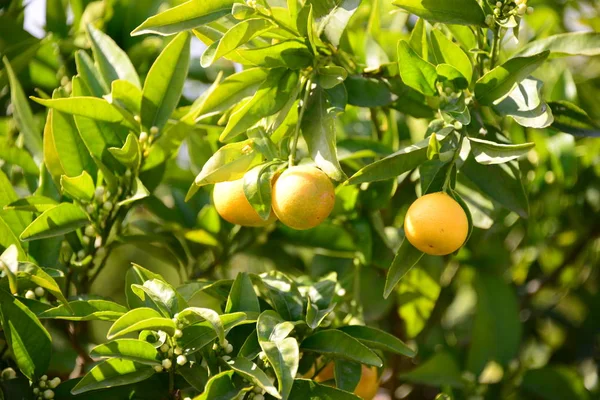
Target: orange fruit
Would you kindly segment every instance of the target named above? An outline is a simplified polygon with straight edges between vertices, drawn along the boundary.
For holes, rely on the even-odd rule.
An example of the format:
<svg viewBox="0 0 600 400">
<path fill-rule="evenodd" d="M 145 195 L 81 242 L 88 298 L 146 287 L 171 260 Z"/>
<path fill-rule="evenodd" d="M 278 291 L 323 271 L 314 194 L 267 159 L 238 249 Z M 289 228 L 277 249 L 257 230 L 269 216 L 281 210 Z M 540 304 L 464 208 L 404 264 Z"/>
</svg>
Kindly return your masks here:
<svg viewBox="0 0 600 400">
<path fill-rule="evenodd" d="M 459 249 L 464 243 L 467 237 L 469 226 L 467 216 L 460 204 L 443 191 L 422 196 L 411 205 L 407 212 L 404 223 L 405 236 L 413 246 L 424 253 L 432 255 L 447 255 Z"/>
<path fill-rule="evenodd" d="M 369 367 L 362 364 L 361 378 L 357 386 L 354 391 L 355 394 L 365 400 L 372 400 L 377 393 L 379 386 L 379 379 L 378 372 L 376 367 Z M 334 363 L 331 362 L 325 366 L 313 380 L 318 383 L 334 380 Z M 314 373 L 314 369 L 310 370 Z"/>
<path fill-rule="evenodd" d="M 294 166 L 283 172 L 274 183 L 272 193 L 272 205 L 275 213 L 281 222 L 294 229 L 303 230 L 315 227 L 323 222 L 330 214 L 335 204 L 335 193 L 333 184 L 327 175 L 318 168 L 310 166 Z"/>
<path fill-rule="evenodd" d="M 276 220 L 276 216 L 272 212 L 268 220 L 264 221 L 254 209 L 246 198 L 243 188 L 243 178 L 238 180 L 216 183 L 213 192 L 213 202 L 216 209 L 220 216 L 227 221 L 233 224 L 250 227 L 263 227 Z"/>
</svg>

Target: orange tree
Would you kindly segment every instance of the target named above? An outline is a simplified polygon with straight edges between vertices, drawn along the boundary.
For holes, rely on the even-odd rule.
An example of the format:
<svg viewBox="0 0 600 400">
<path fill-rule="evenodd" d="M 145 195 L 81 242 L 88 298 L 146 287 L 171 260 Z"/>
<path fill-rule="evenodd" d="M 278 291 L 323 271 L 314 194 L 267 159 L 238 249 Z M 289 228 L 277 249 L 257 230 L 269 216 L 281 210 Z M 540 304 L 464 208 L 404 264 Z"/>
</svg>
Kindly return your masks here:
<svg viewBox="0 0 600 400">
<path fill-rule="evenodd" d="M 34 37 L 24 29 L 24 15 L 38 12 L 15 0 L 0 3 L 1 101 L 4 116 L 0 120 L 0 235 L 1 393 L 5 399 L 371 399 L 379 389 L 381 396 L 418 399 L 587 399 L 598 396 L 596 349 L 598 294 L 600 183 L 599 105 L 600 9 L 592 1 L 516 0 L 198 0 L 163 2 L 155 0 L 47 0 L 44 38 Z"/>
</svg>

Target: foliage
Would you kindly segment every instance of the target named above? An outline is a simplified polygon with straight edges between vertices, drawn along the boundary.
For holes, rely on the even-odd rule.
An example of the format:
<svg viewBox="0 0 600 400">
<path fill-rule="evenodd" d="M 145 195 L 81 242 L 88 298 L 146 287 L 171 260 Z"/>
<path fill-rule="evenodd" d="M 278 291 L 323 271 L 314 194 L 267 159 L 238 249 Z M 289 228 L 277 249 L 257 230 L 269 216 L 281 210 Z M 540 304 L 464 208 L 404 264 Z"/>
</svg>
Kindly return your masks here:
<svg viewBox="0 0 600 400">
<path fill-rule="evenodd" d="M 353 399 L 362 365 L 379 367 L 384 392 L 411 398 L 589 399 L 598 397 L 596 347 L 600 216 L 600 109 L 597 100 L 600 81 L 600 7 L 587 1 L 523 0 L 294 0 L 82 1 L 47 0 L 45 34 L 40 40 L 23 29 L 27 4 L 15 0 L 0 3 L 0 104 L 0 286 L 2 398 L 225 399 Z M 301 232 L 276 222 L 261 228 L 234 226 L 221 219 L 211 201 L 212 184 L 243 178 L 244 195 L 263 221 L 270 219 L 271 185 L 280 172 L 298 163 L 319 167 L 337 185 L 335 210 L 323 224 Z M 455 254 L 436 258 L 418 251 L 404 236 L 403 221 L 408 207 L 421 195 L 445 191 L 465 210 L 469 224 L 467 241 Z M 333 360 L 334 382 L 318 382 L 314 378 Z"/>
</svg>

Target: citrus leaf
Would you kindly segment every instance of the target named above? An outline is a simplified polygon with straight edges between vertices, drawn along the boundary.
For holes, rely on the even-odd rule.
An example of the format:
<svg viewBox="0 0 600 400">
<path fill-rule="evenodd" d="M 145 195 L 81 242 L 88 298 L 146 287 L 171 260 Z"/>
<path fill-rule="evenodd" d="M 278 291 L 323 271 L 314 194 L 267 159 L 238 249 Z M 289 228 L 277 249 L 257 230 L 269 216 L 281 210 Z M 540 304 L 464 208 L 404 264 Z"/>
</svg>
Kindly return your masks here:
<svg viewBox="0 0 600 400">
<path fill-rule="evenodd" d="M 97 365 L 84 376 L 71 391 L 72 394 L 76 395 L 100 389 L 126 385 L 143 381 L 154 375 L 155 370 L 150 366 L 138 363 L 133 361 L 115 358 L 107 360 Z"/>
<path fill-rule="evenodd" d="M 526 45 L 517 52 L 514 56 L 523 57 L 530 56 L 548 51 L 551 53 L 551 57 L 572 56 L 578 55 L 587 56 L 593 56 L 600 55 L 600 33 L 596 32 L 570 32 L 551 36 L 531 42 Z"/>
<path fill-rule="evenodd" d="M 388 298 L 400 280 L 417 264 L 424 254 L 418 250 L 405 238 L 402 242 L 387 273 L 386 282 L 384 292 L 384 298 Z"/>
<path fill-rule="evenodd" d="M 121 316 L 111 327 L 107 335 L 107 339 L 112 339 L 129 333 L 144 330 L 162 330 L 171 336 L 174 334 L 176 327 L 175 323 L 169 318 L 164 318 L 154 309 L 142 307 L 134 309 Z"/>
<path fill-rule="evenodd" d="M 63 203 L 45 211 L 28 226 L 20 235 L 21 240 L 26 241 L 35 240 L 52 237 L 59 236 L 73 231 L 88 224 L 89 220 L 87 215 L 80 207 L 70 203 Z"/>
<path fill-rule="evenodd" d="M 484 12 L 479 4 L 476 0 L 394 0 L 393 4 L 405 10 L 429 21 L 434 22 L 440 22 L 448 24 L 485 26 L 485 16 Z"/>
<path fill-rule="evenodd" d="M 339 330 L 348 334 L 369 347 L 386 351 L 409 357 L 414 357 L 417 353 L 396 337 L 384 331 L 372 327 L 359 325 L 352 325 L 339 328 Z"/>
<path fill-rule="evenodd" d="M 158 352 L 153 345 L 145 341 L 134 339 L 119 339 L 101 344 L 95 347 L 90 352 L 91 357 L 108 358 L 117 358 L 134 361 L 142 364 L 153 365 L 160 365 L 161 363 Z"/>
<path fill-rule="evenodd" d="M 339 358 L 364 364 L 379 367 L 383 365 L 382 360 L 371 350 L 356 339 L 340 330 L 330 329 L 317 332 L 309 336 L 301 342 L 301 350 L 314 352 L 335 358 Z"/>
<path fill-rule="evenodd" d="M 471 143 L 471 149 L 475 158 L 478 163 L 486 165 L 495 164 L 500 164 L 515 160 L 527 154 L 531 149 L 535 147 L 535 143 L 511 144 L 502 144 L 481 139 L 471 138 L 467 138 Z"/>
<path fill-rule="evenodd" d="M 402 80 L 406 85 L 427 96 L 433 96 L 437 93 L 435 84 L 438 78 L 437 72 L 435 67 L 427 61 L 422 58 L 409 46 L 408 42 L 401 40 L 398 44 L 398 55 L 399 69 Z"/>
</svg>

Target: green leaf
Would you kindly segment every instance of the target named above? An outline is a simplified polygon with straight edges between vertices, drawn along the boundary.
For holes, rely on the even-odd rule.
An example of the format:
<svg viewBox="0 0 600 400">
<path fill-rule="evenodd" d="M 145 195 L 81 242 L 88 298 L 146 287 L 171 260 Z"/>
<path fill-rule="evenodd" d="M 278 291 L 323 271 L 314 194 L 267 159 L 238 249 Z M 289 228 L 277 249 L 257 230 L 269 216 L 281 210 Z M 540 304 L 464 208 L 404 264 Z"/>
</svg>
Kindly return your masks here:
<svg viewBox="0 0 600 400">
<path fill-rule="evenodd" d="M 238 49 L 235 54 L 243 60 L 245 65 L 258 66 L 264 68 L 274 68 L 283 67 L 291 69 L 301 69 L 312 65 L 313 59 L 313 55 L 305 44 L 296 40 L 287 40 L 270 46 L 248 49 Z"/>
<path fill-rule="evenodd" d="M 23 256 L 23 250 L 18 248 L 15 244 L 10 244 L 0 255 L 0 269 L 4 274 L 8 281 L 10 292 L 15 295 L 18 291 L 18 282 L 16 276 L 18 272 L 18 268 L 19 264 L 18 259 L 19 257 Z M 0 222 L 2 222 L 1 218 Z"/>
<path fill-rule="evenodd" d="M 19 267 L 19 271 L 17 274 L 18 279 L 24 278 L 38 286 L 45 289 L 63 303 L 67 308 L 69 307 L 68 302 L 61 290 L 61 289 L 53 277 L 41 268 L 33 264 L 28 263 Z"/>
<path fill-rule="evenodd" d="M 254 96 L 240 108 L 233 113 L 219 139 L 221 142 L 226 142 L 245 132 L 252 127 L 263 118 L 274 114 L 285 106 L 291 94 L 297 86 L 299 77 L 298 72 L 286 70 L 282 68 L 279 68 L 270 70 L 265 80 L 260 86 Z"/>
<path fill-rule="evenodd" d="M 551 53 L 551 57 L 574 56 L 578 55 L 585 56 L 595 56 L 600 55 L 600 33 L 596 32 L 570 32 L 551 36 L 528 43 L 515 54 L 515 56 L 523 57 L 530 56 L 548 51 Z"/>
<path fill-rule="evenodd" d="M 99 389 L 127 385 L 143 381 L 154 375 L 154 369 L 150 366 L 123 359 L 109 359 L 97 365 L 84 376 L 71 391 L 72 394 L 76 395 Z"/>
<path fill-rule="evenodd" d="M 283 273 L 277 271 L 273 271 L 269 273 L 261 275 L 258 283 L 266 290 L 267 296 L 274 308 L 285 320 L 292 321 L 302 320 L 303 316 L 303 303 L 301 294 L 295 282 Z"/>
<path fill-rule="evenodd" d="M 279 392 L 282 399 L 287 399 L 292 389 L 294 378 L 298 370 L 299 354 L 298 344 L 295 338 L 289 337 L 277 342 L 263 341 L 259 340 L 260 345 L 274 371 L 277 378 Z"/>
<path fill-rule="evenodd" d="M 315 161 L 316 165 L 333 180 L 340 181 L 346 178 L 338 160 L 336 144 L 336 138 L 334 114 L 330 109 L 331 105 L 328 100 L 326 91 L 317 86 L 315 89 L 306 88 L 311 91 L 308 99 L 304 116 L 301 122 L 302 134 L 307 144 L 311 158 Z"/>
<path fill-rule="evenodd" d="M 89 300 L 75 300 L 68 303 L 68 308 L 65 304 L 50 309 L 37 316 L 41 319 L 56 319 L 72 321 L 88 321 L 92 320 L 111 321 L 115 321 L 128 312 L 127 308 L 108 300 L 91 299 Z"/>
<path fill-rule="evenodd" d="M 237 374 L 238 374 L 248 381 L 254 384 L 255 387 L 259 387 L 264 390 L 270 395 L 280 400 L 282 397 L 278 392 L 271 382 L 269 378 L 264 371 L 251 361 L 245 358 L 239 357 L 227 363 Z"/>
<path fill-rule="evenodd" d="M 132 195 L 126 199 L 121 201 L 117 203 L 118 206 L 122 206 L 127 205 L 150 196 L 149 190 L 144 186 L 142 182 L 139 178 L 135 178 L 132 189 Z"/>
<path fill-rule="evenodd" d="M 0 214 L 0 245 L 5 248 L 9 248 L 12 244 L 15 246 L 20 257 L 26 258 L 26 254 L 17 235 L 13 231 L 7 222 L 3 218 Z"/>
<path fill-rule="evenodd" d="M 160 365 L 159 356 L 158 352 L 153 345 L 145 341 L 134 339 L 119 339 L 101 344 L 95 347 L 90 352 L 91 357 L 106 358 L 117 358 L 134 361 L 142 364 L 153 365 Z"/>
<path fill-rule="evenodd" d="M 244 141 L 225 145 L 218 150 L 204 165 L 201 171 L 195 179 L 195 186 L 200 186 L 225 181 L 230 181 L 242 178 L 248 169 L 257 163 L 260 159 L 260 154 L 253 149 L 254 143 L 250 139 Z"/>
<path fill-rule="evenodd" d="M 201 65 L 205 68 L 210 66 L 215 61 L 222 57 L 227 55 L 256 37 L 266 32 L 275 27 L 273 23 L 268 20 L 260 18 L 256 18 L 243 21 L 235 25 L 224 34 L 221 38 L 210 45 L 201 56 Z"/>
<path fill-rule="evenodd" d="M 87 24 L 87 30 L 96 63 L 108 87 L 114 81 L 118 79 L 122 79 L 130 82 L 137 87 L 141 87 L 139 77 L 134 67 L 126 53 L 120 48 L 110 36 L 95 28 L 92 24 Z"/>
<path fill-rule="evenodd" d="M 233 400 L 237 398 L 242 391 L 244 391 L 244 385 L 239 382 L 234 381 L 233 376 L 235 372 L 231 370 L 220 373 L 212 377 L 211 378 L 206 385 L 205 391 L 200 395 L 194 398 L 194 400 Z"/>
<path fill-rule="evenodd" d="M 4 172 L 0 169 L 0 216 L 2 219 L 8 226 L 14 235 L 18 235 L 31 223 L 31 214 L 23 213 L 12 210 L 2 210 L 3 207 L 17 200 L 18 198 L 17 194 L 13 188 L 12 182 L 8 178 Z"/>
<path fill-rule="evenodd" d="M 184 349 L 185 354 L 191 354 L 199 351 L 207 345 L 211 343 L 217 338 L 217 334 L 212 324 L 208 321 L 204 321 L 190 326 L 185 327 L 182 331 L 183 335 L 178 341 L 181 348 Z M 247 322 L 246 315 L 245 313 L 237 312 L 238 313 L 233 313 L 221 315 L 219 317 L 226 332 L 229 332 L 233 327 Z"/>
<path fill-rule="evenodd" d="M 248 201 L 263 220 L 267 221 L 272 212 L 271 205 L 271 186 L 273 177 L 280 171 L 283 165 L 279 160 L 254 167 L 244 175 L 244 184 L 243 186 L 245 195 Z"/>
<path fill-rule="evenodd" d="M 119 336 L 122 336 L 128 333 L 144 330 L 162 330 L 172 336 L 176 328 L 175 323 L 169 318 L 164 318 L 156 310 L 149 308 L 144 307 L 134 309 L 121 316 L 111 327 L 107 335 L 107 339 L 113 339 Z"/>
<path fill-rule="evenodd" d="M 515 212 L 523 218 L 527 218 L 529 210 L 528 200 L 523 187 L 518 169 L 510 164 L 482 165 L 475 160 L 474 156 L 469 156 L 461 169 L 461 173 L 478 187 L 484 193 L 505 207 Z"/>
<path fill-rule="evenodd" d="M 178 368 L 177 371 L 192 387 L 200 392 L 204 391 L 209 378 L 209 374 L 208 371 L 197 363 L 191 363 L 191 362 L 186 365 Z"/>
<path fill-rule="evenodd" d="M 469 58 L 460 47 L 449 39 L 438 29 L 433 29 L 431 37 L 432 45 L 432 53 L 437 62 L 435 64 L 448 64 L 459 70 L 470 85 L 473 74 L 473 67 Z"/>
<path fill-rule="evenodd" d="M 457 191 L 452 189 L 449 194 L 453 197 L 456 202 L 462 207 L 467 217 L 468 221 L 468 232 L 467 237 L 465 240 L 465 244 L 469 240 L 472 234 L 474 225 L 473 218 L 470 208 Z"/>
<path fill-rule="evenodd" d="M 253 95 L 259 87 L 262 82 L 264 82 L 268 74 L 267 70 L 260 68 L 251 68 L 232 75 L 226 78 L 210 91 L 205 99 L 202 103 L 197 117 L 208 116 L 220 113 L 230 108 L 238 103 L 245 98 Z"/>
<path fill-rule="evenodd" d="M 103 99 L 92 97 L 79 97 L 75 96 L 67 98 L 45 99 L 31 97 L 35 102 L 63 113 L 90 118 L 99 121 L 113 123 L 121 123 L 125 119 L 118 109 Z"/>
<path fill-rule="evenodd" d="M 260 307 L 258 298 L 255 292 L 251 281 L 247 273 L 241 271 L 237 276 L 231 288 L 227 301 L 225 309 L 225 313 L 238 312 L 242 312 L 246 311 L 251 312 L 260 313 Z"/>
<path fill-rule="evenodd" d="M 308 379 L 295 379 L 293 383 L 293 387 L 288 400 L 304 400 L 308 399 L 331 400 L 358 400 L 361 398 L 353 394 L 330 386 L 322 385 Z"/>
<path fill-rule="evenodd" d="M 511 93 L 501 101 L 495 104 L 494 109 L 501 115 L 510 116 L 518 123 L 522 126 L 541 129 L 550 126 L 554 120 L 552 111 L 542 99 L 542 93 L 543 83 L 536 79 L 528 78 L 517 84 Z"/>
<path fill-rule="evenodd" d="M 231 13 L 235 0 L 191 0 L 165 11 L 147 19 L 130 34 L 134 36 L 150 33 L 162 35 L 169 35 L 204 25 L 216 20 L 226 15 Z"/>
<path fill-rule="evenodd" d="M 427 38 L 427 32 L 425 20 L 421 18 L 419 18 L 412 30 L 408 43 L 418 56 L 425 60 L 429 60 L 429 48 Z"/>
<path fill-rule="evenodd" d="M 395 179 L 401 174 L 412 170 L 427 161 L 427 155 L 430 139 L 428 138 L 415 144 L 405 147 L 383 159 L 375 162 L 363 168 L 350 178 L 347 183 L 353 185 L 368 182 L 380 181 L 390 179 Z M 439 143 L 450 137 L 454 128 L 444 128 L 435 134 Z"/>
<path fill-rule="evenodd" d="M 131 286 L 132 292 L 144 301 L 147 296 L 152 303 L 152 308 L 153 308 L 159 311 L 166 317 L 170 317 L 187 307 L 187 303 L 179 293 L 170 285 L 162 279 L 153 279 L 144 281 L 143 285 L 133 284 Z"/>
<path fill-rule="evenodd" d="M 408 42 L 401 40 L 398 44 L 398 53 L 399 71 L 403 82 L 408 86 L 427 96 L 433 96 L 437 94 L 436 83 L 438 77 L 435 66 L 422 58 L 409 46 Z"/>
<path fill-rule="evenodd" d="M 339 358 L 367 365 L 379 367 L 383 365 L 382 360 L 372 351 L 358 340 L 340 330 L 330 329 L 317 332 L 303 340 L 300 347 L 304 351 L 311 351 L 335 358 Z"/>
<path fill-rule="evenodd" d="M 488 362 L 492 360 L 507 368 L 509 362 L 517 356 L 521 341 L 522 326 L 519 317 L 519 300 L 511 287 L 499 276 L 494 276 L 483 273 L 478 273 L 475 280 L 475 288 L 477 295 L 477 310 L 474 323 L 470 349 L 468 354 L 466 366 L 468 370 L 476 375 L 480 374 Z"/>
<path fill-rule="evenodd" d="M 140 164 L 141 156 L 141 148 L 137 137 L 131 132 L 127 137 L 124 145 L 120 148 L 112 147 L 108 148 L 108 151 L 120 162 L 125 166 L 135 171 L 139 168 Z"/>
<path fill-rule="evenodd" d="M 395 95 L 393 95 L 388 84 L 384 81 L 380 79 L 351 75 L 345 80 L 344 84 L 348 94 L 348 102 L 349 104 L 361 107 L 381 107 L 390 105 L 395 99 Z"/>
<path fill-rule="evenodd" d="M 3 56 L 3 62 L 7 71 L 11 90 L 11 102 L 13 106 L 13 116 L 17 127 L 23 134 L 25 138 L 25 146 L 32 154 L 36 163 L 40 163 L 42 159 L 42 139 L 36 127 L 32 112 L 22 87 L 7 58 Z"/>
<path fill-rule="evenodd" d="M 531 149 L 535 147 L 535 143 L 511 144 L 502 144 L 485 140 L 473 138 L 468 138 L 471 144 L 471 149 L 475 158 L 478 163 L 486 165 L 495 164 L 500 164 L 515 160 L 527 154 Z"/>
<path fill-rule="evenodd" d="M 77 79 L 82 81 L 83 85 L 85 85 L 86 92 L 88 92 L 95 97 L 99 98 L 108 93 L 109 89 L 108 85 L 102 77 L 98 69 L 89 55 L 84 50 L 80 50 L 75 53 L 76 70 L 77 68 L 78 75 Z M 74 90 L 73 95 L 78 96 L 82 94 L 76 94 Z"/>
<path fill-rule="evenodd" d="M 558 101 L 549 103 L 551 109 L 554 116 L 554 121 L 551 127 L 563 132 L 578 136 L 600 137 L 600 126 L 592 120 L 586 112 L 574 104 L 566 101 Z"/>
<path fill-rule="evenodd" d="M 318 68 L 318 79 L 319 85 L 325 89 L 330 89 L 344 82 L 348 76 L 346 69 L 338 66 L 333 65 L 331 66 L 326 66 Z"/>
<path fill-rule="evenodd" d="M 115 104 L 120 107 L 124 108 L 135 115 L 139 115 L 141 113 L 142 95 L 141 88 L 126 80 L 119 79 L 112 81 L 110 97 L 107 96 L 107 100 L 112 104 Z"/>
<path fill-rule="evenodd" d="M 156 127 L 160 129 L 164 126 L 177 106 L 179 102 L 189 67 L 190 59 L 190 44 L 191 38 L 189 32 L 182 32 L 175 37 L 164 49 L 151 67 L 144 84 L 141 111 L 141 118 L 142 126 L 147 130 Z"/>
<path fill-rule="evenodd" d="M 326 15 L 320 19 L 319 23 L 318 32 L 322 32 L 329 42 L 336 47 L 338 47 L 342 36 L 346 27 L 348 24 L 352 16 L 356 11 L 362 0 L 342 0 L 340 1 L 336 1 L 335 7 Z"/>
<path fill-rule="evenodd" d="M 387 274 L 384 292 L 384 298 L 388 298 L 400 280 L 417 264 L 424 254 L 418 250 L 406 239 L 404 239 L 392 262 Z"/>
<path fill-rule="evenodd" d="M 560 400 L 564 399 L 583 400 L 589 400 L 590 396 L 579 373 L 570 367 L 559 365 L 549 365 L 542 368 L 529 370 L 525 374 L 521 386 L 525 396 L 529 397 L 534 396 L 537 398 L 545 400 Z"/>
<path fill-rule="evenodd" d="M 369 326 L 353 325 L 338 328 L 343 332 L 348 334 L 361 342 L 371 348 L 375 348 L 381 350 L 390 352 L 409 357 L 413 357 L 416 355 L 416 351 L 412 349 L 396 337 L 386 332 Z"/>
<path fill-rule="evenodd" d="M 361 364 L 345 360 L 336 359 L 334 365 L 334 374 L 336 386 L 340 389 L 349 392 L 353 392 L 361 380 L 362 368 Z"/>
<path fill-rule="evenodd" d="M 55 207 L 58 203 L 57 201 L 51 198 L 47 197 L 34 195 L 14 201 L 3 208 L 6 210 L 31 211 L 34 212 L 43 212 L 51 208 Z"/>
<path fill-rule="evenodd" d="M 405 10 L 429 21 L 449 24 L 466 25 L 476 25 L 485 27 L 485 15 L 479 3 L 475 0 L 394 0 L 393 4 Z"/>
<path fill-rule="evenodd" d="M 193 307 L 188 307 L 180 312 L 178 318 L 180 320 L 185 321 L 192 316 L 200 317 L 208 322 L 216 333 L 220 344 L 223 345 L 225 340 L 225 329 L 223 324 L 217 312 L 213 310 L 205 308 Z"/>
<path fill-rule="evenodd" d="M 548 51 L 529 57 L 519 57 L 511 59 L 490 71 L 477 81 L 475 88 L 475 94 L 477 99 L 481 104 L 490 106 L 497 101 L 502 99 L 514 90 L 515 85 L 521 82 L 546 61 L 549 55 Z"/>
<path fill-rule="evenodd" d="M 452 355 L 447 352 L 439 352 L 423 362 L 419 366 L 408 372 L 400 375 L 403 380 L 414 383 L 423 384 L 431 386 L 447 386 L 460 389 L 464 387 L 461 370 L 459 365 Z"/>
<path fill-rule="evenodd" d="M 142 307 L 152 307 L 155 305 L 152 300 L 148 297 L 144 300 L 141 299 L 132 291 L 131 286 L 134 284 L 143 285 L 145 281 L 160 280 L 166 283 L 162 277 L 134 263 L 131 268 L 129 268 L 126 274 L 125 285 L 125 292 L 128 306 L 131 309 Z"/>
<path fill-rule="evenodd" d="M 62 191 L 73 199 L 82 202 L 88 202 L 93 199 L 95 191 L 95 186 L 91 176 L 84 170 L 80 175 L 72 178 L 62 174 L 60 181 Z"/>
<path fill-rule="evenodd" d="M 36 176 L 40 174 L 39 168 L 30 154 L 25 148 L 20 148 L 9 140 L 0 140 L 0 159 L 4 160 L 7 163 L 21 167 L 25 173 Z"/>
<path fill-rule="evenodd" d="M 5 338 L 12 351 L 13 357 L 17 365 L 23 374 L 32 381 L 37 379 L 44 374 L 49 366 L 52 350 L 52 344 L 50 335 L 31 311 L 11 294 L 0 288 L 0 307 L 2 320 L 2 324 Z"/>
<path fill-rule="evenodd" d="M 45 211 L 26 228 L 20 235 L 21 240 L 27 241 L 59 236 L 73 231 L 90 223 L 87 215 L 80 207 L 70 203 L 63 203 Z"/>
</svg>

